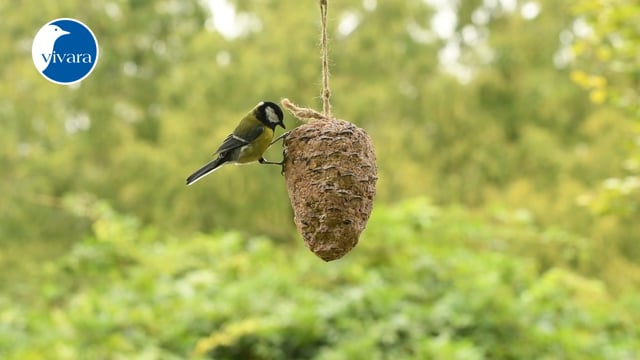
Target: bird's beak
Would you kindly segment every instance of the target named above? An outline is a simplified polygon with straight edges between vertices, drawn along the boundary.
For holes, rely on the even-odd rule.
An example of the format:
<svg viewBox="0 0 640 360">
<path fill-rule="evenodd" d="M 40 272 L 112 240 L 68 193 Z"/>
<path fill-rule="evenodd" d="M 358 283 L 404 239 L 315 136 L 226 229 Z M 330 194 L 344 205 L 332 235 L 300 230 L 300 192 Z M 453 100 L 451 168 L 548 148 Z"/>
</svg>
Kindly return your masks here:
<svg viewBox="0 0 640 360">
<path fill-rule="evenodd" d="M 66 35 L 71 33 L 63 30 L 62 29 L 61 34 L 60 36 Z"/>
<path fill-rule="evenodd" d="M 286 128 L 283 121 L 282 121 L 279 123 L 277 124 L 280 125 L 283 129 L 287 129 Z"/>
</svg>

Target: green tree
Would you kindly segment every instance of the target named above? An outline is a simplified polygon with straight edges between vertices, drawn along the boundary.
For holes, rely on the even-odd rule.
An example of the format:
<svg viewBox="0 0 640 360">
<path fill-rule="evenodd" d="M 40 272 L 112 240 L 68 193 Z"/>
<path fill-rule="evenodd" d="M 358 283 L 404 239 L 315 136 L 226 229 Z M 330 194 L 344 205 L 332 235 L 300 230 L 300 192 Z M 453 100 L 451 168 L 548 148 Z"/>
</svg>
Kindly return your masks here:
<svg viewBox="0 0 640 360">
<path fill-rule="evenodd" d="M 622 119 L 626 122 L 632 123 L 634 131 L 623 138 L 627 146 L 627 157 L 621 165 L 624 172 L 617 171 L 610 174 L 601 189 L 589 203 L 590 207 L 598 213 L 613 213 L 622 218 L 629 220 L 628 225 L 632 225 L 640 210 L 638 203 L 640 192 L 640 144 L 638 140 L 640 125 L 640 94 L 637 89 L 640 82 L 640 73 L 638 69 L 637 50 L 639 45 L 640 31 L 636 25 L 640 19 L 640 7 L 633 1 L 618 0 L 613 2 L 595 1 L 581 1 L 574 5 L 573 10 L 576 15 L 574 26 L 576 34 L 571 49 L 576 58 L 572 79 L 578 84 L 589 91 L 590 99 L 596 104 L 609 104 L 620 110 Z"/>
<path fill-rule="evenodd" d="M 0 242 L 21 251 L 28 239 L 35 253 L 83 239 L 91 226 L 85 218 L 63 210 L 62 199 L 70 193 L 107 201 L 116 209 L 174 235 L 236 229 L 252 234 L 264 234 L 284 242 L 296 238 L 284 182 L 277 169 L 257 166 L 228 167 L 190 188 L 184 187 L 184 178 L 204 162 L 247 110 L 260 100 L 287 97 L 303 105 L 319 106 L 318 11 L 316 3 L 292 1 L 229 1 L 240 31 L 232 34 L 222 31 L 207 5 L 197 1 L 113 1 L 105 5 L 67 0 L 39 7 L 39 14 L 28 11 L 35 4 L 0 5 L 12 18 L 0 24 L 0 41 L 13 51 L 1 54 L 1 77 L 9 85 L 0 89 L 2 157 L 0 179 Z M 591 274 L 606 274 L 609 282 L 617 272 L 606 259 L 620 259 L 619 253 L 636 254 L 639 229 L 627 222 L 599 217 L 576 205 L 576 199 L 610 176 L 628 153 L 619 139 L 632 131 L 633 123 L 620 121 L 620 112 L 590 103 L 582 88 L 571 80 L 572 69 L 562 62 L 562 47 L 575 22 L 568 3 L 553 1 L 503 2 L 465 1 L 437 6 L 420 0 L 397 2 L 330 2 L 330 48 L 334 113 L 368 130 L 376 146 L 380 178 L 376 203 L 384 204 L 424 195 L 441 205 L 458 204 L 501 218 L 524 215 L 533 225 L 581 235 L 567 240 L 599 245 L 599 257 L 576 267 Z M 98 38 L 103 54 L 95 71 L 78 86 L 62 87 L 48 83 L 37 74 L 29 60 L 29 45 L 36 28 L 62 14 L 72 15 L 90 24 Z M 278 145 L 266 154 L 271 160 L 281 157 Z M 18 256 L 4 256 L 6 261 L 20 262 Z M 564 263 L 558 253 L 549 263 Z M 299 124 L 287 115 L 288 128 Z M 544 243 L 532 241 L 531 247 L 545 247 Z M 615 24 L 621 28 L 628 26 L 627 20 Z M 634 269 L 633 260 L 624 267 Z"/>
</svg>

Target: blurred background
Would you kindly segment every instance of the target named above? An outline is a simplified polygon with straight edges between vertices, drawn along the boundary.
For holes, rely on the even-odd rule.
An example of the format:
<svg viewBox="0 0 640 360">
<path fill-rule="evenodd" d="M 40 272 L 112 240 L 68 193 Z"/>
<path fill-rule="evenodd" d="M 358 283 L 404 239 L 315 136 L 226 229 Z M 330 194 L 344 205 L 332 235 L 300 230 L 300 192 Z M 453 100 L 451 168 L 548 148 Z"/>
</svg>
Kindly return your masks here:
<svg viewBox="0 0 640 360">
<path fill-rule="evenodd" d="M 333 114 L 366 129 L 375 143 L 379 168 L 378 191 L 371 220 L 357 247 L 342 260 L 326 264 L 307 250 L 296 231 L 283 177 L 275 166 L 228 166 L 187 189 L 184 179 L 206 161 L 238 120 L 259 101 L 287 99 L 320 109 L 319 12 L 317 1 L 273 0 L 139 0 L 27 2 L 0 2 L 0 73 L 3 83 L 0 91 L 0 357 L 4 359 L 365 359 L 634 359 L 640 352 L 640 223 L 640 7 L 635 0 L 414 0 L 394 1 L 358 0 L 328 1 Z M 30 56 L 32 39 L 41 26 L 57 17 L 73 17 L 90 26 L 99 41 L 100 57 L 93 73 L 79 84 L 65 87 L 48 82 L 35 69 Z M 265 154 L 270 161 L 282 158 L 279 143 Z M 287 113 L 284 121 L 290 129 L 301 123 Z"/>
</svg>

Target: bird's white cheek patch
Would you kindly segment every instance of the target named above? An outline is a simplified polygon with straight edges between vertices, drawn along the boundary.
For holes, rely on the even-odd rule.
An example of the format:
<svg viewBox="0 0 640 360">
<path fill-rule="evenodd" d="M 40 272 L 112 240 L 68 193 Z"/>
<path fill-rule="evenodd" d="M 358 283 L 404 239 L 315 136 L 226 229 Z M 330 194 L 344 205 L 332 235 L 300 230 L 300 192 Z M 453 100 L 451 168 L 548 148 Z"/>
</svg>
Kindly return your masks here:
<svg viewBox="0 0 640 360">
<path fill-rule="evenodd" d="M 275 124 L 280 122 L 280 120 L 275 112 L 271 107 L 267 107 L 266 110 L 266 114 L 268 119 L 270 123 L 274 123 Z"/>
</svg>

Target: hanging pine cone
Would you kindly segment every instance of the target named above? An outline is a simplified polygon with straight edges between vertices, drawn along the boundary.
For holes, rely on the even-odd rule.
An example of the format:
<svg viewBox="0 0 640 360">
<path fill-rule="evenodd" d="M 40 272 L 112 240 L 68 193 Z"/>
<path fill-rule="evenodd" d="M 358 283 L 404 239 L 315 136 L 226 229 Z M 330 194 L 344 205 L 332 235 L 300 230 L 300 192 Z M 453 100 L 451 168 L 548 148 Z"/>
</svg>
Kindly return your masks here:
<svg viewBox="0 0 640 360">
<path fill-rule="evenodd" d="M 341 258 L 357 244 L 360 234 L 364 229 L 371 213 L 377 178 L 377 168 L 373 144 L 366 132 L 347 121 L 335 119 L 321 119 L 301 126 L 291 131 L 284 141 L 284 173 L 295 217 L 295 223 L 308 248 L 325 261 L 329 261 Z"/>
</svg>

